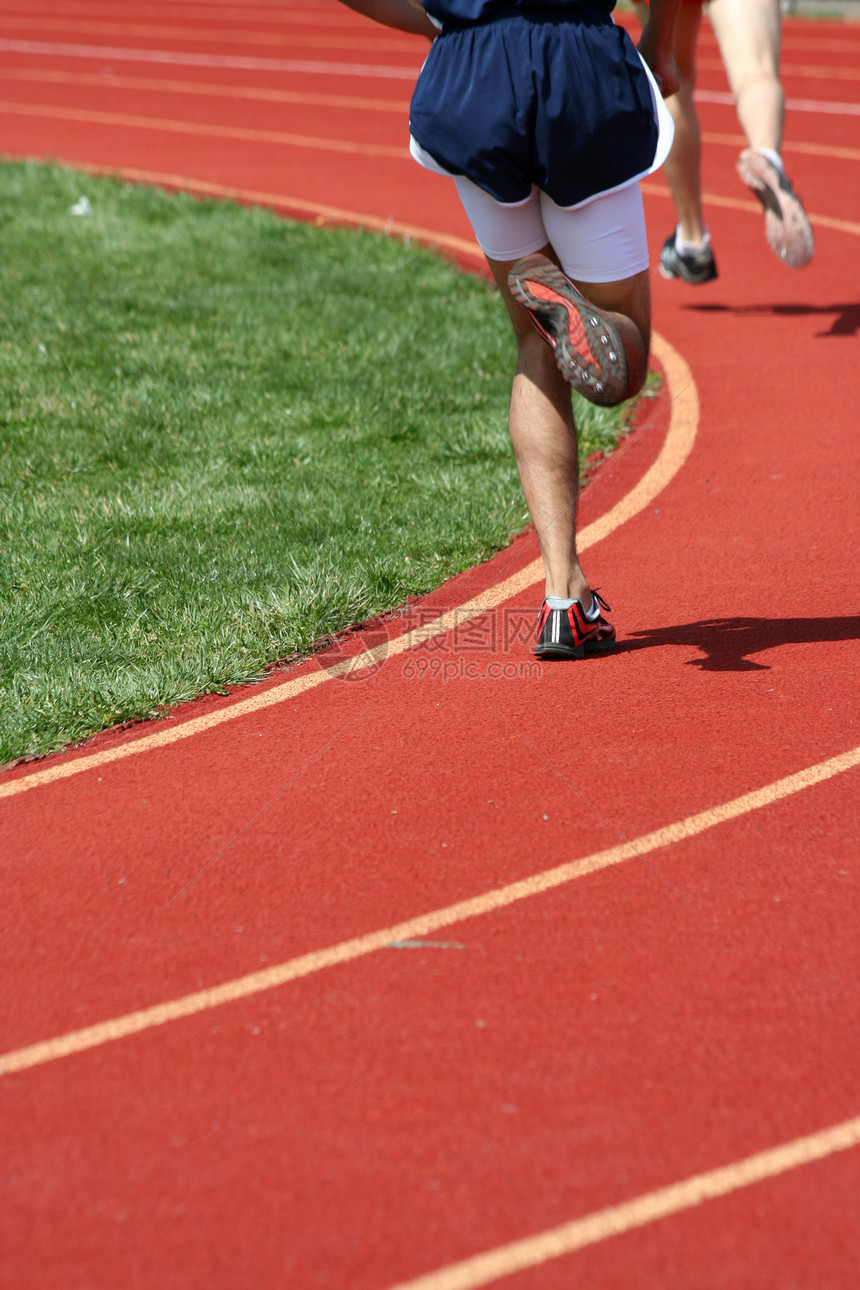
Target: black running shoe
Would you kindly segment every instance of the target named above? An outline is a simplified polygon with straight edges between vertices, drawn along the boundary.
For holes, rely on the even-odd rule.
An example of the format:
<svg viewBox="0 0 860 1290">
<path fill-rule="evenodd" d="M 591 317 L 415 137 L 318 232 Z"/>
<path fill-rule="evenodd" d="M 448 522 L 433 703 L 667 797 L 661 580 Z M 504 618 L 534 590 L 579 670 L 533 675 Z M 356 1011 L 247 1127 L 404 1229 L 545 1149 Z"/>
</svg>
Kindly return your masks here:
<svg viewBox="0 0 860 1290">
<path fill-rule="evenodd" d="M 679 278 L 690 284 L 701 284 L 716 279 L 718 273 L 713 252 L 709 244 L 705 244 L 702 249 L 683 255 L 676 249 L 674 232 L 666 240 L 662 249 L 659 266 L 661 275 L 667 279 Z"/>
<path fill-rule="evenodd" d="M 600 614 L 593 620 L 586 617 L 582 606 L 577 599 L 569 609 L 552 609 L 545 599 L 541 609 L 538 624 L 537 641 L 533 651 L 538 657 L 564 659 L 580 659 L 591 653 L 606 653 L 614 648 L 616 641 L 616 629 Z M 591 592 L 601 609 L 611 613 L 610 608 L 596 591 Z"/>
</svg>

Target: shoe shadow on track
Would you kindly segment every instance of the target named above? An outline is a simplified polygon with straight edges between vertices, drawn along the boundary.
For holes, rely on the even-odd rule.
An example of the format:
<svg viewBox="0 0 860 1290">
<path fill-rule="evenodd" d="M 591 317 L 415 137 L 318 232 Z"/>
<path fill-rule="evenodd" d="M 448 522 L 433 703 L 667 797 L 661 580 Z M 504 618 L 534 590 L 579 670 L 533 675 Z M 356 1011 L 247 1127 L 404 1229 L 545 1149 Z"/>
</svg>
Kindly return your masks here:
<svg viewBox="0 0 860 1290">
<path fill-rule="evenodd" d="M 686 665 L 697 667 L 704 671 L 738 671 L 769 670 L 771 665 L 751 660 L 750 655 L 789 646 L 802 648 L 821 643 L 860 639 L 860 616 L 842 617 L 778 619 L 722 618 L 640 631 L 618 642 L 614 654 L 656 647 L 673 646 L 693 647 L 701 651 L 703 656 L 686 659 Z M 781 662 L 787 661 L 795 652 L 791 651 Z"/>
<path fill-rule="evenodd" d="M 827 330 L 815 333 L 817 337 L 834 336 L 854 336 L 860 331 L 860 302 L 855 301 L 851 303 L 827 305 L 794 303 L 790 304 L 763 305 L 742 305 L 738 306 L 715 303 L 687 304 L 682 308 L 705 313 L 732 313 L 736 315 L 797 317 L 810 316 L 834 316 L 832 324 Z"/>
</svg>

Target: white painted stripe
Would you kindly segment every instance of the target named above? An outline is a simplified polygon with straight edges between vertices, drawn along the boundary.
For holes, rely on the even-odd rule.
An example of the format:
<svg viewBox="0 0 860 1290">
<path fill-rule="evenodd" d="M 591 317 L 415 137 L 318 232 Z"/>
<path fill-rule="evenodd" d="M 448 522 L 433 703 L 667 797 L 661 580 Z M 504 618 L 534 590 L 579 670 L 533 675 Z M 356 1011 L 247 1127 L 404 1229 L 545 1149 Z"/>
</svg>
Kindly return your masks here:
<svg viewBox="0 0 860 1290">
<path fill-rule="evenodd" d="M 360 64 L 318 60 L 273 59 L 250 56 L 210 54 L 164 50 L 154 50 L 0 38 L 0 52 L 99 60 L 111 59 L 128 62 L 137 62 L 261 71 L 292 72 L 299 74 L 380 78 L 413 81 L 417 78 L 419 66 L 404 67 L 382 64 Z M 787 99 L 786 106 L 788 110 L 835 115 L 860 115 L 860 104 L 806 99 Z M 695 96 L 698 101 L 729 105 L 735 104 L 732 95 L 726 92 L 697 90 Z"/>
<path fill-rule="evenodd" d="M 276 59 L 234 55 L 212 55 L 197 53 L 160 50 L 132 49 L 93 45 L 83 45 L 9 39 L 0 39 L 0 52 L 32 54 L 46 56 L 133 62 L 144 62 L 217 68 L 230 68 L 255 71 L 295 72 L 299 74 L 339 76 L 358 76 L 415 81 L 420 67 L 400 67 L 382 64 L 356 64 L 333 61 L 320 61 L 289 59 Z"/>
<path fill-rule="evenodd" d="M 839 102 L 802 99 L 787 99 L 785 105 L 788 110 L 823 114 L 842 115 L 860 115 L 860 104 Z M 697 90 L 694 95 L 695 101 L 734 106 L 735 100 L 730 93 L 724 92 Z"/>
<path fill-rule="evenodd" d="M 679 1182 L 516 1242 L 392 1287 L 391 1290 L 472 1290 L 607 1239 L 689 1209 L 799 1167 L 860 1145 L 860 1118 L 855 1118 Z"/>
<path fill-rule="evenodd" d="M 318 152 L 330 151 L 392 159 L 404 159 L 409 155 L 406 146 L 368 143 L 229 125 L 146 117 L 65 106 L 62 111 L 64 121 L 80 121 L 130 129 L 141 129 L 163 134 L 172 133 L 227 139 L 247 140 L 294 148 L 308 148 Z M 55 121 L 58 109 L 54 106 L 0 100 L 0 114 L 46 117 Z"/>
</svg>

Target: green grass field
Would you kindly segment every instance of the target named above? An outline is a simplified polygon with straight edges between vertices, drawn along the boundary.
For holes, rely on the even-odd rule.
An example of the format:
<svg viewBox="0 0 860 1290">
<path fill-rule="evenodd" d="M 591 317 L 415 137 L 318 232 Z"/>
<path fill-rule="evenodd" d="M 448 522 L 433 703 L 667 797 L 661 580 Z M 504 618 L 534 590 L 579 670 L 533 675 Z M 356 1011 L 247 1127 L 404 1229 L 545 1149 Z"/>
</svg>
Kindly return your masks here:
<svg viewBox="0 0 860 1290">
<path fill-rule="evenodd" d="M 505 427 L 514 346 L 504 311 L 490 287 L 424 249 L 368 233 L 313 228 L 255 210 L 120 184 L 45 165 L 0 165 L 3 306 L 0 339 L 0 762 L 53 750 L 114 723 L 155 714 L 169 704 L 259 676 L 268 663 L 310 650 L 321 637 L 425 592 L 501 547 L 528 522 Z M 584 456 L 611 445 L 620 433 L 621 417 L 576 400 Z M 92 211 L 79 217 L 69 211 L 84 194 Z"/>
</svg>

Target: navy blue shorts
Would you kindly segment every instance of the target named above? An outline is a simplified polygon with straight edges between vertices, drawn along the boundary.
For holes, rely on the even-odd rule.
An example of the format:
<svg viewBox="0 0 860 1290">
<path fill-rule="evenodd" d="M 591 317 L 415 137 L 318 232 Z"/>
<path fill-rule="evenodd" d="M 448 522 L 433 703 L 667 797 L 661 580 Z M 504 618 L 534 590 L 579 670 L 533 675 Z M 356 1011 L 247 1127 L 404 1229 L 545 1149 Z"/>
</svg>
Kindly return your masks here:
<svg viewBox="0 0 860 1290">
<path fill-rule="evenodd" d="M 651 89 L 645 69 L 627 34 L 599 11 L 572 11 L 564 16 L 508 12 L 471 25 L 446 26 L 433 44 L 417 82 L 411 103 L 410 130 L 416 142 L 448 173 L 464 175 L 503 204 L 527 200 L 534 184 L 561 207 L 573 207 L 649 172 L 657 153 L 658 129 Z"/>
</svg>

